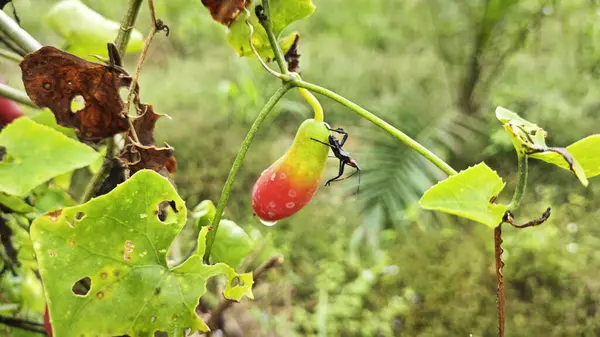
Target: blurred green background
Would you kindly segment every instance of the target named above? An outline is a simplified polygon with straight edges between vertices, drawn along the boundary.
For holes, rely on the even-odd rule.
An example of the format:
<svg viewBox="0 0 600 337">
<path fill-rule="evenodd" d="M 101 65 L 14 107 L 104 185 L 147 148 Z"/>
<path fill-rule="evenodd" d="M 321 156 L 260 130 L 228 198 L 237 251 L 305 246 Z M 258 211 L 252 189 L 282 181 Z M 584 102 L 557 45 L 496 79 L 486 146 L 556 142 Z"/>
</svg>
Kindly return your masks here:
<svg viewBox="0 0 600 337">
<path fill-rule="evenodd" d="M 265 227 L 252 216 L 250 194 L 254 180 L 289 147 L 298 125 L 312 113 L 295 91 L 282 100 L 254 141 L 236 183 L 224 217 L 234 220 L 248 232 L 262 232 L 287 261 L 255 290 L 258 299 L 235 306 L 227 314 L 227 336 L 496 336 L 496 292 L 492 230 L 475 223 L 420 210 L 415 204 L 422 193 L 445 175 L 390 136 L 334 102 L 322 97 L 327 123 L 345 129 L 351 134 L 346 146 L 363 169 L 360 194 L 355 195 L 357 181 L 352 179 L 321 189 L 309 206 L 273 227 Z M 500 199 L 509 201 L 516 179 L 516 156 L 509 139 L 493 114 L 496 105 L 507 107 L 548 130 L 550 146 L 564 146 L 600 130 L 600 3 L 594 0 L 313 0 L 318 9 L 313 16 L 292 26 L 301 34 L 302 74 L 305 79 L 331 89 L 357 102 L 430 147 L 460 170 L 483 160 L 503 177 L 508 184 Z M 157 36 L 141 76 L 141 99 L 172 118 L 159 121 L 157 137 L 175 148 L 178 165 L 175 181 L 189 208 L 206 199 L 216 201 L 243 138 L 253 120 L 278 83 L 252 59 L 240 59 L 225 42 L 225 29 L 215 24 L 199 0 L 156 0 L 157 14 L 171 27 L 170 37 Z M 518 230 L 506 226 L 504 234 L 507 317 L 507 336 L 600 336 L 600 180 L 594 179 L 586 189 L 568 172 L 533 160 L 525 203 L 515 215 L 520 222 L 538 217 L 550 205 L 553 209 L 551 219 L 541 227 Z M 66 47 L 41 19 L 56 0 L 14 0 L 24 28 L 44 44 Z M 84 1 L 88 6 L 114 20 L 120 20 L 126 6 L 126 0 Z M 0 71 L 9 84 L 22 88 L 18 66 L 1 59 Z M 136 27 L 146 34 L 150 23 L 145 5 Z M 126 66 L 132 73 L 138 55 L 126 56 Z M 334 177 L 338 166 L 332 158 L 326 177 Z"/>
</svg>

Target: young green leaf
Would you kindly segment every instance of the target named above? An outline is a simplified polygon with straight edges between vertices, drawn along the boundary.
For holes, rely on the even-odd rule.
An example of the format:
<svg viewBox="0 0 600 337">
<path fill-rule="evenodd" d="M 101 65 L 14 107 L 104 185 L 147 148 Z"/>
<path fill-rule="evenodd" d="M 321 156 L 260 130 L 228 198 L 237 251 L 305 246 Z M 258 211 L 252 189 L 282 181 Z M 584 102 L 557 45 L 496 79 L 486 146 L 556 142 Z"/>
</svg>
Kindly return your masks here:
<svg viewBox="0 0 600 337">
<path fill-rule="evenodd" d="M 196 229 L 199 230 L 203 227 L 211 224 L 215 216 L 216 212 L 216 208 L 211 200 L 204 200 L 195 207 L 194 208 L 191 213 L 192 218 L 195 219 Z"/>
<path fill-rule="evenodd" d="M 503 125 L 506 131 L 512 139 L 515 149 L 524 154 L 529 154 L 546 150 L 548 147 L 545 142 L 547 134 L 541 127 L 522 118 L 513 112 L 501 107 L 497 107 L 496 112 L 496 117 Z"/>
<path fill-rule="evenodd" d="M 275 35 L 285 54 L 291 48 L 297 36 L 297 33 L 293 33 L 281 39 L 281 33 L 287 26 L 296 21 L 310 16 L 314 12 L 315 7 L 311 0 L 270 0 L 271 23 Z M 250 30 L 246 23 L 246 14 L 244 11 L 231 25 L 228 32 L 227 41 L 240 56 L 249 56 L 253 55 L 249 44 Z M 253 43 L 260 55 L 266 58 L 273 58 L 273 53 L 270 47 L 268 36 L 255 15 L 255 5 L 251 5 L 249 9 L 251 13 L 250 22 L 254 26 Z"/>
<path fill-rule="evenodd" d="M 211 252 L 211 261 L 216 262 L 222 262 L 234 268 L 238 267 L 244 258 L 250 253 L 254 246 L 254 244 L 247 233 L 239 226 L 234 222 L 230 220 L 221 220 Z"/>
<path fill-rule="evenodd" d="M 600 135 L 592 135 L 576 142 L 568 146 L 566 149 L 573 157 L 577 159 L 581 171 L 580 175 L 590 178 L 600 174 Z M 551 163 L 567 170 L 571 170 L 570 166 L 563 156 L 555 152 L 544 152 L 531 155 L 531 157 Z"/>
<path fill-rule="evenodd" d="M 0 161 L 0 191 L 17 196 L 24 196 L 35 187 L 56 176 L 88 165 L 98 158 L 98 154 L 90 147 L 68 137 L 48 127 L 38 124 L 27 118 L 23 117 L 16 120 L 0 132 L 0 148 L 4 147 L 6 151 L 3 161 Z"/>
<path fill-rule="evenodd" d="M 504 188 L 505 184 L 495 171 L 491 169 L 484 163 L 480 163 L 442 181 L 432 187 L 424 194 L 419 203 L 425 209 L 441 211 L 473 220 L 484 224 L 492 228 L 498 226 L 507 210 L 507 205 L 495 204 L 491 202 L 500 192 Z"/>
<path fill-rule="evenodd" d="M 2 192 L 0 192 L 0 205 L 1 205 L 16 213 L 29 213 L 35 211 L 34 207 L 28 204 L 21 198 L 16 197 Z"/>
<path fill-rule="evenodd" d="M 546 146 L 545 139 L 548 133 L 535 124 L 524 119 L 513 112 L 501 107 L 497 107 L 496 112 L 497 119 L 502 123 L 504 128 L 509 135 L 517 152 L 560 166 L 565 165 L 580 181 L 586 187 L 588 183 L 584 170 L 578 161 L 567 148 L 555 147 Z M 562 165 L 558 165 L 559 161 Z M 557 159 L 562 157 L 562 160 Z"/>
<path fill-rule="evenodd" d="M 37 218 L 32 225 L 31 234 L 48 303 L 54 335 L 64 337 L 87 335 L 91 332 L 99 336 L 152 336 L 156 330 L 166 332 L 171 336 L 183 336 L 186 329 L 207 331 L 209 327 L 194 313 L 200 296 L 205 293 L 207 278 L 223 274 L 229 279 L 223 296 L 238 301 L 244 296 L 252 298 L 251 287 L 253 283 L 251 274 L 238 275 L 232 268 L 224 264 L 204 265 L 202 261 L 208 227 L 202 228 L 198 240 L 198 251 L 174 269 L 167 264 L 166 258 L 169 247 L 185 224 L 187 211 L 184 203 L 168 180 L 154 171 L 142 170 L 104 196 L 93 199 L 85 204 L 49 213 Z M 91 285 L 87 294 L 77 294 L 73 289 L 82 279 Z"/>
<path fill-rule="evenodd" d="M 65 39 L 69 52 L 85 58 L 90 55 L 97 55 L 107 57 L 108 53 L 106 47 L 106 43 L 115 39 L 120 28 L 120 24 L 104 17 L 87 6 L 79 0 L 63 0 L 53 6 L 44 18 L 46 22 L 51 28 Z M 143 48 L 144 38 L 142 34 L 137 30 L 133 28 L 127 48 L 127 52 L 138 52 Z"/>
</svg>

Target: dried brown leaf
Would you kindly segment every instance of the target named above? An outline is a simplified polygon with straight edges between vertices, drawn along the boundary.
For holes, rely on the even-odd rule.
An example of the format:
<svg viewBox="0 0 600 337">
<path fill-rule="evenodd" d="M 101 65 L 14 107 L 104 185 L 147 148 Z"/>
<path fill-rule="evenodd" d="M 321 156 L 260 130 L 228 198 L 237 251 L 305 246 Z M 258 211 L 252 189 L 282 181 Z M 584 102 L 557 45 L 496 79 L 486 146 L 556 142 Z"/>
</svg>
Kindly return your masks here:
<svg viewBox="0 0 600 337">
<path fill-rule="evenodd" d="M 45 46 L 37 51 L 27 55 L 20 64 L 23 75 L 23 80 L 27 93 L 34 103 L 42 107 L 48 107 L 54 114 L 59 125 L 77 129 L 80 139 L 88 141 L 98 141 L 129 129 L 129 125 L 126 116 L 122 115 L 123 105 L 118 92 L 121 87 L 130 85 L 131 79 L 118 68 L 90 62 L 50 46 Z M 75 111 L 71 110 L 72 101 L 81 95 L 86 105 L 81 110 Z"/>
</svg>

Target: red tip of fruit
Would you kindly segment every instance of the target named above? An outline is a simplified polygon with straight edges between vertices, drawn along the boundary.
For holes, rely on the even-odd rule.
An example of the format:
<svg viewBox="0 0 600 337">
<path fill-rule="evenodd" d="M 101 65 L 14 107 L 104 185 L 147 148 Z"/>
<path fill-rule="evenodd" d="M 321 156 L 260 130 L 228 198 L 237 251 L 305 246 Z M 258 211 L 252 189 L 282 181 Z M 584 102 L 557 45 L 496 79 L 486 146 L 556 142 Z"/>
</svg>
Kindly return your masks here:
<svg viewBox="0 0 600 337">
<path fill-rule="evenodd" d="M 320 180 L 315 180 L 315 184 L 305 184 L 294 182 L 289 178 L 289 173 L 276 169 L 280 168 L 274 165 L 263 172 L 255 184 L 252 193 L 252 204 L 255 215 L 265 221 L 276 221 L 293 215 L 305 206 L 310 201 L 317 190 Z"/>
<path fill-rule="evenodd" d="M 0 96 L 0 127 L 8 124 L 17 118 L 21 117 L 24 115 L 19 105 L 15 102 L 9 99 Z M 0 83 L 5 83 L 0 80 Z"/>
</svg>

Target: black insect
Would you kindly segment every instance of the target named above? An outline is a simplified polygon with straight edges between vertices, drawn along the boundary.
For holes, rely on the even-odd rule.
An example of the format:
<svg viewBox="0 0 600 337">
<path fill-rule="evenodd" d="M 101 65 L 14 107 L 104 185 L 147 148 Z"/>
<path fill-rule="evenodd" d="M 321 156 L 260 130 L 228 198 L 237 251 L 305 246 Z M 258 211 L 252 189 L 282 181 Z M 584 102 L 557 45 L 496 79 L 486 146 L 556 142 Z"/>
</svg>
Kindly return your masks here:
<svg viewBox="0 0 600 337">
<path fill-rule="evenodd" d="M 348 133 L 343 130 L 342 128 L 332 129 L 328 127 L 328 131 L 329 130 L 340 134 L 344 136 L 340 142 L 333 134 L 329 134 L 328 143 L 326 143 L 311 137 L 311 139 L 331 148 L 335 158 L 339 159 L 340 163 L 339 169 L 338 176 L 328 180 L 325 185 L 327 186 L 335 181 L 339 181 L 347 179 L 353 176 L 358 173 L 358 182 L 359 186 L 356 193 L 358 193 L 360 186 L 360 174 L 361 170 L 356 161 L 352 158 L 348 152 L 344 151 L 342 147 L 345 143 L 348 137 Z M 351 166 L 357 170 L 348 176 L 341 178 L 344 172 L 345 165 Z"/>
</svg>

